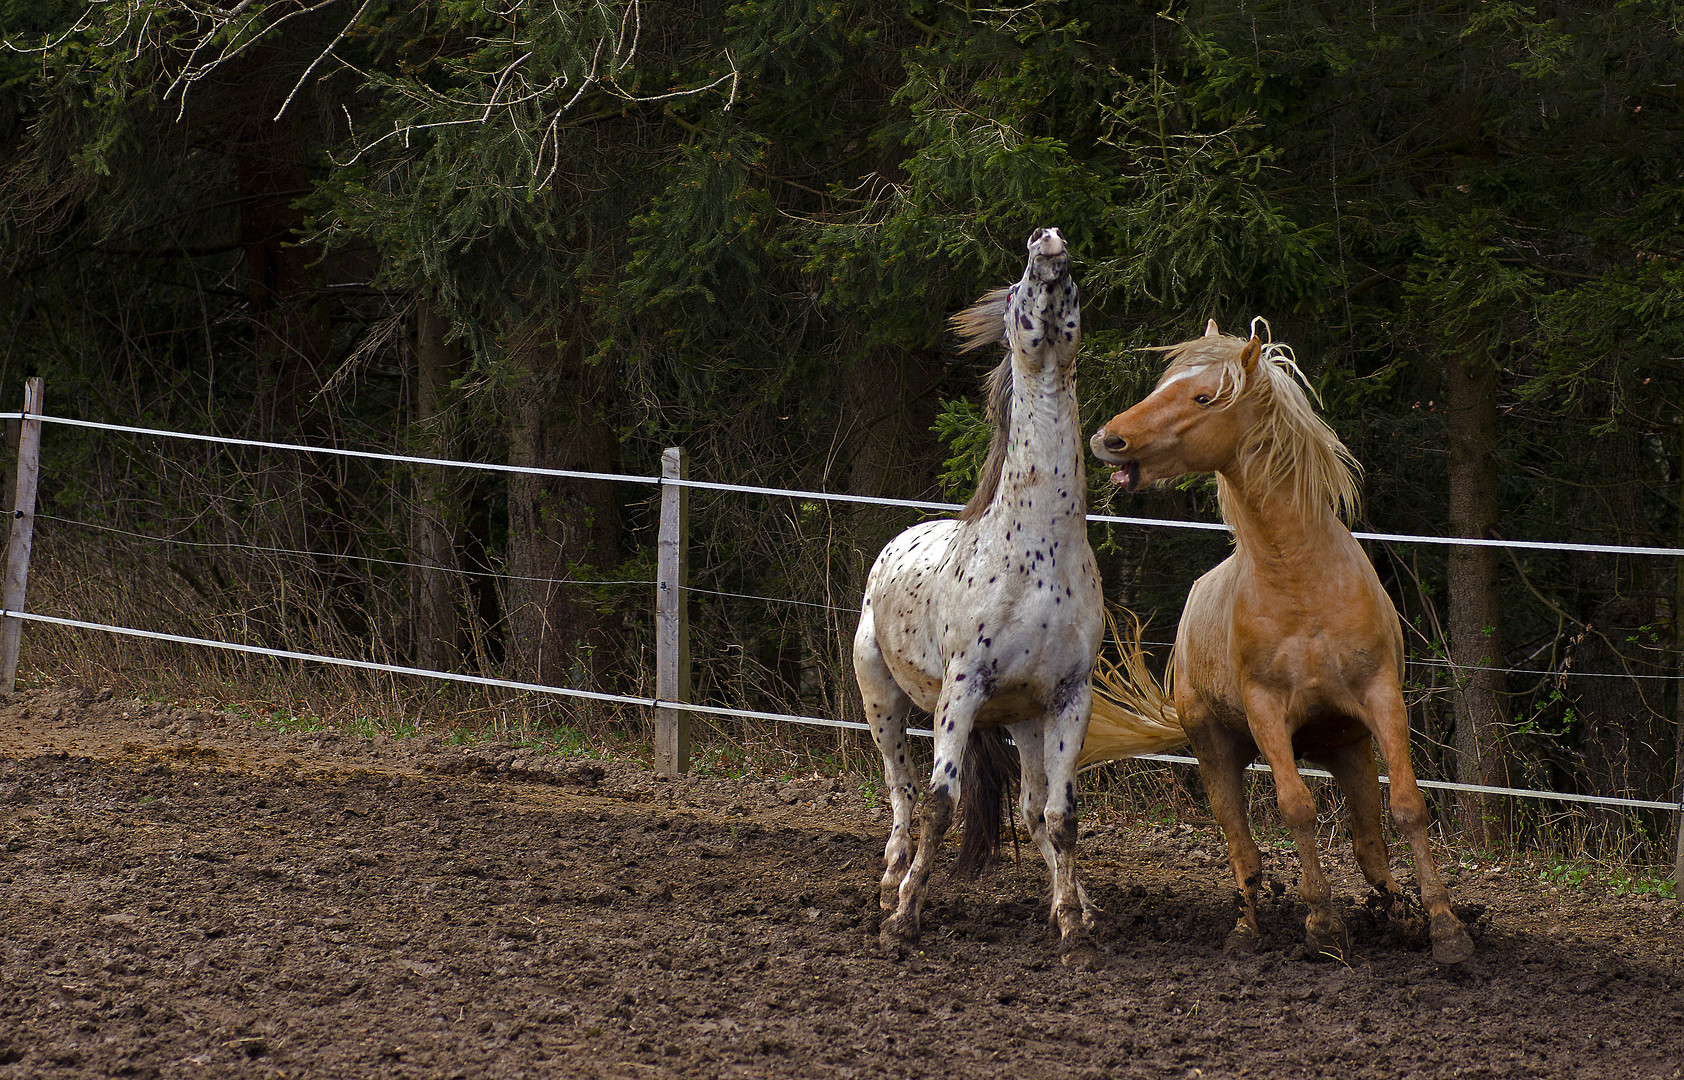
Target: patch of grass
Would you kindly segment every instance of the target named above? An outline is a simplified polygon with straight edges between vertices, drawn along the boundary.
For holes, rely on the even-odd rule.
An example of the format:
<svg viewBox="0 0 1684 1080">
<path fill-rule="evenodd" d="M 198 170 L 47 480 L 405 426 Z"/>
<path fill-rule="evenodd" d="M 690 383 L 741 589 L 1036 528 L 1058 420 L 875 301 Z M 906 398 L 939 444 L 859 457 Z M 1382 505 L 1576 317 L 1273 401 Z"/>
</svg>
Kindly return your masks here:
<svg viewBox="0 0 1684 1080">
<path fill-rule="evenodd" d="M 412 721 L 406 720 L 388 721 L 375 717 L 358 715 L 341 724 L 341 731 L 346 734 L 369 738 L 383 735 L 393 738 L 414 738 L 422 733 L 420 726 Z"/>
<path fill-rule="evenodd" d="M 295 714 L 279 708 L 271 709 L 256 707 L 250 714 L 252 720 L 262 725 L 275 728 L 287 734 L 309 734 L 333 730 L 336 726 L 317 716 Z"/>
<path fill-rule="evenodd" d="M 1618 864 L 1604 865 L 1585 859 L 1548 862 L 1537 866 L 1537 880 L 1567 890 L 1619 896 L 1633 896 L 1652 895 L 1670 899 L 1677 898 L 1677 883 L 1667 877 L 1646 871 L 1642 868 Z"/>
<path fill-rule="evenodd" d="M 559 723 L 534 727 L 519 737 L 510 740 L 511 744 L 518 747 L 566 757 L 596 760 L 619 760 L 639 756 L 643 750 L 639 740 L 626 733 L 613 730 L 592 733 L 574 725 Z"/>
</svg>

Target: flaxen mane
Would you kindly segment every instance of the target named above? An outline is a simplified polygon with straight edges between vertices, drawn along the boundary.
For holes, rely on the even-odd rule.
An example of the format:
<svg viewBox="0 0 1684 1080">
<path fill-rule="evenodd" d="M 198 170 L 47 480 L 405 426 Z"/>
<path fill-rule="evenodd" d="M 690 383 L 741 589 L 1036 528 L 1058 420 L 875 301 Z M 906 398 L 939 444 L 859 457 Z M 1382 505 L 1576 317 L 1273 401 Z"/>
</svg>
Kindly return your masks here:
<svg viewBox="0 0 1684 1080">
<path fill-rule="evenodd" d="M 971 521 L 981 516 L 994 499 L 999 487 L 1011 417 L 1012 362 L 1009 346 L 1004 357 L 986 379 L 987 397 L 986 414 L 992 430 L 989 450 L 979 474 L 977 489 L 957 516 L 960 521 Z M 960 353 L 968 353 L 997 342 L 1005 343 L 1004 316 L 1015 286 L 1006 286 L 989 292 L 970 307 L 949 318 L 949 326 L 960 338 Z"/>
</svg>

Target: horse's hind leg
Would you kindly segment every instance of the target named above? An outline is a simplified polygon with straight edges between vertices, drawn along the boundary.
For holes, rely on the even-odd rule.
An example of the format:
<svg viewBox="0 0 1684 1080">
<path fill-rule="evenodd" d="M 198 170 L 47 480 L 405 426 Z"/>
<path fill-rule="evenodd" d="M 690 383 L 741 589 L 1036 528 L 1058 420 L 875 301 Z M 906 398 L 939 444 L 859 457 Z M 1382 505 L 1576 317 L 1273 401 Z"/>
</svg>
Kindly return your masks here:
<svg viewBox="0 0 1684 1080">
<path fill-rule="evenodd" d="M 1365 733 L 1364 737 L 1350 745 L 1319 757 L 1317 761 L 1329 770 L 1345 795 L 1349 809 L 1349 823 L 1355 857 L 1366 880 L 1382 897 L 1387 906 L 1389 918 L 1401 925 L 1408 916 L 1399 888 L 1389 866 L 1389 856 L 1381 825 L 1382 801 L 1377 769 L 1373 753 L 1373 740 Z"/>
<path fill-rule="evenodd" d="M 912 702 L 891 676 L 878 647 L 868 619 L 863 621 L 854 648 L 855 672 L 871 733 L 884 762 L 884 773 L 891 810 L 891 823 L 884 854 L 885 869 L 880 884 L 880 906 L 885 912 L 896 908 L 899 890 L 912 860 L 911 815 L 918 789 L 909 763 L 905 721 Z"/>
<path fill-rule="evenodd" d="M 1021 767 L 1020 784 L 1020 810 L 1025 826 L 1048 868 L 1050 878 L 1056 878 L 1058 867 L 1057 850 L 1048 833 L 1046 815 L 1048 792 L 1047 771 L 1043 746 L 1043 731 L 1039 720 L 1012 725 L 1008 728 L 1019 753 Z M 1091 931 L 1100 910 L 1088 898 L 1085 890 L 1078 880 L 1076 887 L 1084 927 Z"/>
<path fill-rule="evenodd" d="M 1262 939 L 1257 917 L 1257 900 L 1261 882 L 1261 856 L 1250 832 L 1243 776 L 1244 765 L 1254 753 L 1248 739 L 1218 724 L 1197 698 L 1186 694 L 1177 704 L 1178 714 L 1197 757 L 1202 778 L 1216 818 L 1226 840 L 1230 867 L 1240 898 L 1241 912 L 1225 943 L 1224 952 L 1254 952 Z"/>
<path fill-rule="evenodd" d="M 1060 930 L 1060 948 L 1069 963 L 1089 963 L 1093 957 L 1088 935 L 1094 923 L 1094 910 L 1077 878 L 1076 849 L 1079 830 L 1076 767 L 1091 712 L 1091 672 L 1086 670 L 1062 683 L 1043 719 L 1041 742 L 1047 801 L 1043 815 L 1053 850 L 1052 915 Z"/>
<path fill-rule="evenodd" d="M 1394 821 L 1411 846 L 1423 904 L 1427 913 L 1434 958 L 1440 964 L 1458 964 L 1472 956 L 1474 945 L 1460 921 L 1450 909 L 1448 891 L 1437 869 L 1431 850 L 1427 827 L 1428 817 L 1425 801 L 1416 781 L 1411 762 L 1407 716 L 1400 693 L 1394 689 L 1381 695 L 1373 707 L 1375 721 L 1371 729 L 1377 737 L 1391 779 L 1391 810 Z"/>
<path fill-rule="evenodd" d="M 1246 691 L 1248 722 L 1253 739 L 1272 770 L 1282 819 L 1293 835 L 1301 866 L 1301 892 L 1311 911 L 1306 920 L 1306 942 L 1312 953 L 1344 958 L 1348 952 L 1348 933 L 1333 905 L 1331 886 L 1321 866 L 1315 832 L 1316 810 L 1313 795 L 1298 773 L 1291 738 L 1285 726 L 1283 704 L 1275 696 L 1254 686 Z"/>
<path fill-rule="evenodd" d="M 1048 867 L 1049 874 L 1056 874 L 1057 862 L 1055 849 L 1047 833 L 1045 815 L 1047 799 L 1047 783 L 1040 721 L 1013 723 L 1008 730 L 1017 749 L 1020 763 L 1020 812 L 1031 839 Z"/>
</svg>

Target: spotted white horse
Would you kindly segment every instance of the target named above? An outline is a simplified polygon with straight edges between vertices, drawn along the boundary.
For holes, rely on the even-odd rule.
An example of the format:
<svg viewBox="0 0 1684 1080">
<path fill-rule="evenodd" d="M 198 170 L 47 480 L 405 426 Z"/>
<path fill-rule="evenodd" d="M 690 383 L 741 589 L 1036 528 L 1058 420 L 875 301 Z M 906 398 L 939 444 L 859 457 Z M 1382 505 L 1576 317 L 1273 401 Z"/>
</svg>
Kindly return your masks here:
<svg viewBox="0 0 1684 1080">
<path fill-rule="evenodd" d="M 959 803 L 963 758 L 985 729 L 1005 727 L 1019 751 L 1022 816 L 1052 875 L 1052 912 L 1063 952 L 1087 948 L 1095 912 L 1077 880 L 1074 855 L 1077 833 L 1076 766 L 1090 716 L 1092 672 L 1102 633 L 1102 589 L 1086 530 L 1085 470 L 1075 385 L 1081 310 L 1065 241 L 1057 229 L 1044 228 L 1029 237 L 1027 267 L 1017 284 L 990 293 L 952 320 L 968 349 L 1002 340 L 1008 353 L 988 381 L 993 438 L 976 493 L 957 518 L 929 521 L 904 531 L 883 549 L 870 572 L 854 647 L 855 669 L 870 727 L 884 763 L 893 816 L 880 891 L 883 944 L 897 948 L 917 939 L 931 863 Z M 933 715 L 934 764 L 914 856 L 910 819 L 919 788 L 909 767 L 905 720 L 913 704 Z M 1000 804 L 967 799 L 977 814 L 991 814 L 997 835 Z"/>
</svg>

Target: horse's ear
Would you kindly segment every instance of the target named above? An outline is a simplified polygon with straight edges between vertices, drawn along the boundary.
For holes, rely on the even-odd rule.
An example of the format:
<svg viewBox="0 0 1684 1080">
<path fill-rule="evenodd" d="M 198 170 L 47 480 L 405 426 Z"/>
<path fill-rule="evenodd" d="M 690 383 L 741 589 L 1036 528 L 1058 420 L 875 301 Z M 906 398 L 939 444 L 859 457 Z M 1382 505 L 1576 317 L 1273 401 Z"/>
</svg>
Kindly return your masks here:
<svg viewBox="0 0 1684 1080">
<path fill-rule="evenodd" d="M 1254 335 L 1243 348 L 1241 356 L 1241 367 L 1248 376 L 1255 371 L 1261 352 L 1261 343 L 1259 338 Z"/>
<path fill-rule="evenodd" d="M 1204 337 L 1214 337 L 1219 336 L 1219 332 L 1216 320 L 1212 317 L 1208 322 L 1203 334 Z"/>
</svg>

